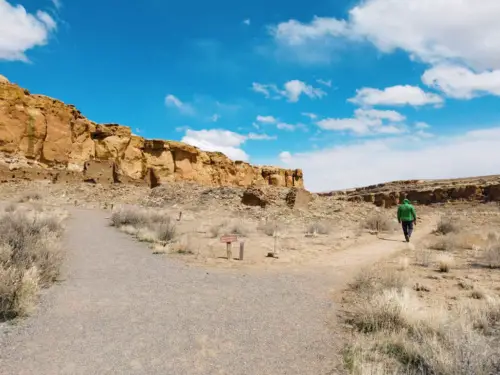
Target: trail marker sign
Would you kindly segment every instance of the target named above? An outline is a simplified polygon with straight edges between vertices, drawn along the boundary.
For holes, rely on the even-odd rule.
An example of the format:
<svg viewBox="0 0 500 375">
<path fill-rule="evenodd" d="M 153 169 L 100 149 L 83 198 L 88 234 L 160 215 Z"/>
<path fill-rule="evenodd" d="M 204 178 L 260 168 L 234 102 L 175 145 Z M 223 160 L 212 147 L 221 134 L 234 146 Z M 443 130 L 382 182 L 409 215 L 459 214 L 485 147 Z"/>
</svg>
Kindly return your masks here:
<svg viewBox="0 0 500 375">
<path fill-rule="evenodd" d="M 226 243 L 227 257 L 228 261 L 232 259 L 232 243 L 238 241 L 238 239 L 237 235 L 223 235 L 220 239 L 221 243 Z"/>
</svg>

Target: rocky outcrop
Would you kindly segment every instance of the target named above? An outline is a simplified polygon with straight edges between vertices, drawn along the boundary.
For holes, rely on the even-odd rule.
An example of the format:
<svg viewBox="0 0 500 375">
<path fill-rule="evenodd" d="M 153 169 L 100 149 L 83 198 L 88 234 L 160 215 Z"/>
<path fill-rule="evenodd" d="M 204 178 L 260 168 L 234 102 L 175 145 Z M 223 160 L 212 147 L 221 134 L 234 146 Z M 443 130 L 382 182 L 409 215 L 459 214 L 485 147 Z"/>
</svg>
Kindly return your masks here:
<svg viewBox="0 0 500 375">
<path fill-rule="evenodd" d="M 417 181 L 400 181 L 392 183 L 376 185 L 370 187 L 354 189 L 349 191 L 328 193 L 323 195 L 336 196 L 340 199 L 345 199 L 349 201 L 373 203 L 380 207 L 393 207 L 401 203 L 403 199 L 408 199 L 414 203 L 427 205 L 429 204 L 466 201 L 485 202 L 500 201 L 500 176 L 490 176 L 486 177 L 453 180 Z"/>
<path fill-rule="evenodd" d="M 167 182 L 180 181 L 190 181 L 212 186 L 255 186 L 303 187 L 303 176 L 301 170 L 288 170 L 271 167 L 257 167 L 244 162 L 231 160 L 220 152 L 204 152 L 195 147 L 175 141 L 149 140 L 132 134 L 130 128 L 114 124 L 97 124 L 87 119 L 73 106 L 42 95 L 32 95 L 26 90 L 5 80 L 0 78 L 0 153 L 6 156 L 0 170 L 1 178 L 7 178 L 13 169 L 29 178 L 33 178 L 33 172 L 27 169 L 39 169 L 38 173 L 45 178 L 53 178 L 64 175 L 76 179 L 80 176 L 85 180 L 86 166 L 91 161 L 107 162 L 107 167 L 101 170 L 101 175 L 86 178 L 97 181 L 146 182 L 152 186 Z M 22 165 L 9 162 L 14 159 L 24 159 Z M 115 176 L 105 176 L 105 172 L 112 170 Z M 98 168 L 96 163 L 92 168 Z"/>
<path fill-rule="evenodd" d="M 296 208 L 305 210 L 309 208 L 309 204 L 312 200 L 312 194 L 306 190 L 298 188 L 291 188 L 287 195 L 285 199 L 287 204 L 290 208 Z"/>
</svg>

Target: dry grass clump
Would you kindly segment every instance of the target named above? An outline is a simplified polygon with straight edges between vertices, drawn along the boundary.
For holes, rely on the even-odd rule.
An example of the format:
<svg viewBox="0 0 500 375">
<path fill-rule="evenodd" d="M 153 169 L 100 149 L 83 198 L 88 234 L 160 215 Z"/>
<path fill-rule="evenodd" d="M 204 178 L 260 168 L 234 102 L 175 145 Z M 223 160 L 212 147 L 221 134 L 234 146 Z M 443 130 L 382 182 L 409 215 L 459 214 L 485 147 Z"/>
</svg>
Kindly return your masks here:
<svg viewBox="0 0 500 375">
<path fill-rule="evenodd" d="M 250 229 L 248 224 L 241 220 L 238 220 L 231 222 L 227 228 L 226 234 L 233 234 L 244 237 L 248 235 L 250 233 Z"/>
<path fill-rule="evenodd" d="M 460 225 L 456 222 L 450 219 L 446 218 L 441 218 L 437 224 L 437 226 L 435 232 L 439 234 L 443 234 L 444 235 L 452 233 L 457 233 L 461 231 Z"/>
<path fill-rule="evenodd" d="M 48 286 L 57 279 L 63 258 L 60 243 L 60 238 L 63 232 L 62 221 L 65 217 L 53 212 L 40 210 L 24 207 L 9 207 L 9 211 L 0 213 L 0 320 L 9 319 L 29 314 L 34 304 L 39 288 Z"/>
<path fill-rule="evenodd" d="M 367 217 L 363 224 L 363 228 L 370 230 L 375 230 L 381 232 L 393 232 L 396 228 L 396 224 L 394 220 L 387 215 L 382 212 L 377 212 Z"/>
<path fill-rule="evenodd" d="M 274 236 L 278 233 L 280 233 L 283 229 L 283 225 L 275 221 L 267 221 L 259 223 L 257 229 L 262 232 L 268 236 Z"/>
<path fill-rule="evenodd" d="M 428 249 L 424 248 L 420 248 L 415 251 L 415 260 L 417 264 L 423 267 L 428 267 L 431 265 L 433 258 L 433 252 Z"/>
<path fill-rule="evenodd" d="M 111 216 L 111 225 L 116 227 L 128 234 L 135 235 L 140 241 L 151 242 L 157 242 L 166 243 L 172 241 L 176 236 L 176 227 L 175 223 L 169 215 L 164 212 L 152 209 L 145 209 L 132 206 L 122 207 L 114 211 Z"/>
<path fill-rule="evenodd" d="M 211 238 L 215 238 L 219 236 L 222 232 L 226 224 L 224 223 L 221 223 L 214 225 L 209 228 L 209 233 Z"/>
<path fill-rule="evenodd" d="M 21 203 L 38 201 L 42 199 L 42 195 L 40 193 L 33 191 L 23 193 L 18 199 L 18 202 Z"/>
<path fill-rule="evenodd" d="M 500 373 L 500 353 L 493 342 L 486 336 L 484 327 L 494 327 L 500 321 L 500 303 L 496 301 L 478 301 L 474 308 L 453 312 L 437 307 L 430 308 L 423 306 L 417 296 L 409 288 L 405 287 L 399 290 L 392 288 L 379 289 L 369 294 L 363 293 L 359 294 L 352 307 L 352 313 L 345 319 L 355 330 L 350 344 L 346 346 L 343 354 L 346 368 L 350 374 L 381 374 L 473 375 L 486 375 Z M 370 285 L 383 285 L 381 281 L 373 280 Z"/>
<path fill-rule="evenodd" d="M 445 273 L 450 272 L 450 270 L 454 267 L 455 263 L 453 256 L 450 254 L 440 254 L 438 258 L 437 259 L 437 266 L 439 271 Z"/>
<path fill-rule="evenodd" d="M 429 246 L 430 249 L 442 251 L 451 251 L 456 249 L 458 245 L 457 237 L 453 235 L 448 235 L 446 236 L 439 236 L 439 238 Z"/>
<path fill-rule="evenodd" d="M 210 237 L 215 238 L 221 235 L 226 235 L 233 234 L 242 237 L 248 236 L 251 231 L 250 225 L 242 220 L 226 220 L 221 223 L 214 225 L 209 228 L 209 233 Z"/>
<path fill-rule="evenodd" d="M 494 242 L 489 242 L 486 246 L 484 250 L 483 257 L 483 261 L 485 265 L 491 268 L 500 268 L 500 241 L 499 243 L 498 240 Z"/>
<path fill-rule="evenodd" d="M 307 231 L 306 229 L 306 234 L 320 234 L 325 235 L 329 234 L 331 230 L 331 226 L 329 223 L 325 222 L 314 222 L 308 226 Z"/>
<path fill-rule="evenodd" d="M 185 255 L 189 255 L 198 254 L 199 252 L 199 246 L 193 241 L 192 237 L 188 236 L 183 237 L 178 243 L 174 244 L 171 250 L 171 252 L 178 254 Z"/>
<path fill-rule="evenodd" d="M 403 290 L 407 286 L 408 282 L 407 276 L 403 273 L 392 270 L 382 274 L 376 271 L 364 270 L 359 273 L 352 283 L 349 284 L 350 289 L 365 295 L 369 295 L 384 289 L 393 289 L 399 291 Z"/>
</svg>

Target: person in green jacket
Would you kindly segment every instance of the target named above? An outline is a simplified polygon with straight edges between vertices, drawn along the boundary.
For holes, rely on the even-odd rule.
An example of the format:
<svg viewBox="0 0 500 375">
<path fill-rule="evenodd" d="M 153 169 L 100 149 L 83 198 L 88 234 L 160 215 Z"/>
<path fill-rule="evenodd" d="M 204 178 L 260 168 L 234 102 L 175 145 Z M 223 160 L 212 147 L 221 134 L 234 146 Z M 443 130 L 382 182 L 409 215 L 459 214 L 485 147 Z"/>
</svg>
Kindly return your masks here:
<svg viewBox="0 0 500 375">
<path fill-rule="evenodd" d="M 404 199 L 403 204 L 399 205 L 397 213 L 398 221 L 402 225 L 403 231 L 406 241 L 406 242 L 410 242 L 411 234 L 412 236 L 413 229 L 417 219 L 416 212 L 414 206 L 409 203 L 411 202 L 407 199 Z"/>
</svg>

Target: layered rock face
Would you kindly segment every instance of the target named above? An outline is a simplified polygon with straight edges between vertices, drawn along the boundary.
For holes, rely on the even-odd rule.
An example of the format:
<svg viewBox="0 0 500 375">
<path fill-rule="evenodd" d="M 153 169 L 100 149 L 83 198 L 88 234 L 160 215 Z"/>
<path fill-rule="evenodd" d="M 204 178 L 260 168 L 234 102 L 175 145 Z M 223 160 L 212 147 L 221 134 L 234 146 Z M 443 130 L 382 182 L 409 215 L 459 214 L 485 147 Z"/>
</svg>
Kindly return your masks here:
<svg viewBox="0 0 500 375">
<path fill-rule="evenodd" d="M 351 201 L 373 203 L 380 207 L 393 207 L 401 203 L 404 198 L 408 199 L 414 203 L 427 205 L 437 203 L 468 201 L 485 202 L 500 201 L 500 176 L 488 176 L 482 177 L 447 180 L 420 180 L 398 181 L 345 191 L 319 194 L 325 196 L 334 196 Z"/>
<path fill-rule="evenodd" d="M 0 170 L 2 177 L 20 177 L 20 169 L 25 178 L 49 177 L 55 180 L 59 178 L 92 180 L 98 182 L 138 182 L 145 181 L 152 186 L 166 182 L 181 181 L 191 181 L 210 186 L 235 186 L 268 185 L 283 187 L 303 187 L 303 176 L 301 170 L 288 170 L 272 167 L 256 167 L 244 162 L 232 161 L 222 153 L 214 152 L 204 152 L 195 147 L 175 141 L 150 140 L 131 134 L 131 128 L 114 124 L 97 124 L 87 119 L 73 106 L 42 95 L 32 95 L 26 90 L 5 80 L 0 78 L 0 153 L 6 156 Z M 93 161 L 106 162 L 101 165 L 92 164 Z M 12 163 L 24 159 L 23 165 Z M 38 168 L 43 171 L 34 172 Z"/>
</svg>

